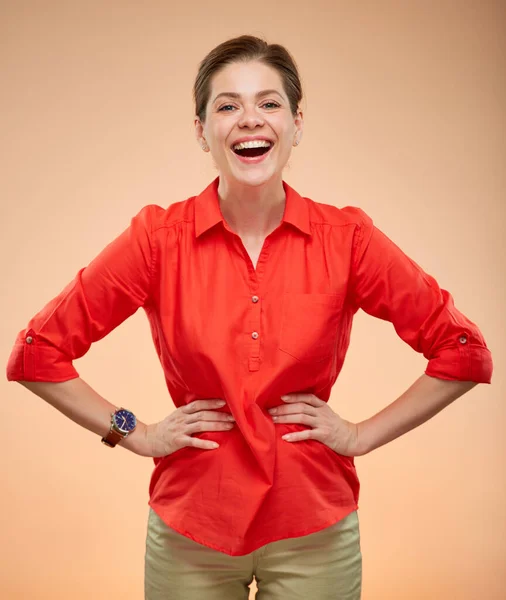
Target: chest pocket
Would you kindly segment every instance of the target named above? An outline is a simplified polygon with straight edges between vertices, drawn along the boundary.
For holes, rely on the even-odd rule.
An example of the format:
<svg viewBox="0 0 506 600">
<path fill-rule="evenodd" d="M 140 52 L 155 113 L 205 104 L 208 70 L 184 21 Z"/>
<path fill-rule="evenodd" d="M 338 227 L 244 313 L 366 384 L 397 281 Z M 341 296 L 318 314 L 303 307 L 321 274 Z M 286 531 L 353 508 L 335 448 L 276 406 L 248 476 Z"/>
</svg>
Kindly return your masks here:
<svg viewBox="0 0 506 600">
<path fill-rule="evenodd" d="M 343 296 L 339 294 L 312 294 L 286 293 L 283 298 L 279 344 L 279 349 L 302 362 L 313 362 L 322 361 L 328 358 L 333 354 L 335 349 L 343 300 Z"/>
</svg>

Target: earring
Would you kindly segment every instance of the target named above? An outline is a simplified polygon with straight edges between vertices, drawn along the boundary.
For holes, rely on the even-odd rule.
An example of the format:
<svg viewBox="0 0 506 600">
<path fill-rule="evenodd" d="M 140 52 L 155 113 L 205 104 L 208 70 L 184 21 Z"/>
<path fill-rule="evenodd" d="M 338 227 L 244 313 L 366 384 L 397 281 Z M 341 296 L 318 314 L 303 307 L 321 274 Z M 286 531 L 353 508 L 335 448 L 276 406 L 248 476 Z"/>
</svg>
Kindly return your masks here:
<svg viewBox="0 0 506 600">
<path fill-rule="evenodd" d="M 299 142 L 300 141 L 296 139 L 294 142 L 294 146 L 298 146 Z"/>
<path fill-rule="evenodd" d="M 202 150 L 206 152 L 210 149 L 209 148 L 206 142 L 204 142 L 201 147 L 202 147 Z"/>
</svg>

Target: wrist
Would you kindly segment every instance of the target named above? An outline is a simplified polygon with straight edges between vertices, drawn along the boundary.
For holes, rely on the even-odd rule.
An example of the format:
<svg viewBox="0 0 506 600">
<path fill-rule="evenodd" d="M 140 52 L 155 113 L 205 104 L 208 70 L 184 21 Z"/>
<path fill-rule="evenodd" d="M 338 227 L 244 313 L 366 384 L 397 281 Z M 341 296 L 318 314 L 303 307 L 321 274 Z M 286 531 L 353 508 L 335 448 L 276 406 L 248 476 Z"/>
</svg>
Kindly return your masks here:
<svg viewBox="0 0 506 600">
<path fill-rule="evenodd" d="M 369 453 L 373 449 L 370 445 L 368 438 L 367 421 L 363 421 L 355 424 L 356 430 L 356 439 L 355 456 L 362 456 Z"/>
<path fill-rule="evenodd" d="M 147 425 L 141 422 L 137 421 L 137 425 L 134 431 L 131 433 L 118 444 L 138 455 L 147 457 L 151 456 L 147 437 Z"/>
</svg>

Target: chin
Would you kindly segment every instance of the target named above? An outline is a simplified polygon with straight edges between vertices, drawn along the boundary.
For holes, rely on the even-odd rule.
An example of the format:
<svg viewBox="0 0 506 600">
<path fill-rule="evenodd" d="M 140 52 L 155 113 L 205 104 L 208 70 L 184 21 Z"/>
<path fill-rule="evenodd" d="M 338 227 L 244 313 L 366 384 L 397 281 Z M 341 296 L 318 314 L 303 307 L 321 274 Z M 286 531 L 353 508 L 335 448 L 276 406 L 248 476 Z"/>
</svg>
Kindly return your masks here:
<svg viewBox="0 0 506 600">
<path fill-rule="evenodd" d="M 247 171 L 237 172 L 231 172 L 232 179 L 236 181 L 238 184 L 256 187 L 264 185 L 275 179 L 279 179 L 281 176 L 281 172 L 269 169 L 262 168 L 262 169 L 249 168 Z"/>
</svg>

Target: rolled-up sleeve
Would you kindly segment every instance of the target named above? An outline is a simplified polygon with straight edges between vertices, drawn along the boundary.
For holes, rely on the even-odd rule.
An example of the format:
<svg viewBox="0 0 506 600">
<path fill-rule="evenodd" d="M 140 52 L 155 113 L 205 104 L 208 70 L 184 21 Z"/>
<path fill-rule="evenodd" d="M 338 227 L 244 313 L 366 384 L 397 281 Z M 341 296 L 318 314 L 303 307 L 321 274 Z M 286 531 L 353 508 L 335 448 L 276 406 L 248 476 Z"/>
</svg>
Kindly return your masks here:
<svg viewBox="0 0 506 600">
<path fill-rule="evenodd" d="M 371 218 L 359 209 L 355 209 L 360 217 L 355 237 L 355 247 L 352 278 L 354 302 L 368 314 L 392 323 L 398 335 L 417 352 L 422 353 L 428 362 L 425 374 L 441 379 L 490 383 L 493 367 L 491 354 L 478 327 L 455 307 L 451 294 L 440 287 L 434 278 L 429 275 L 373 224 Z"/>
<path fill-rule="evenodd" d="M 30 320 L 26 328 L 19 332 L 7 364 L 7 379 L 11 381 L 34 381 L 63 382 L 79 376 L 73 364 L 73 360 L 83 356 L 94 342 L 105 336 L 139 308 L 149 303 L 151 295 L 153 262 L 153 249 L 151 236 L 154 213 L 162 208 L 151 205 L 143 208 L 131 221 L 130 226 L 114 240 L 86 267 L 78 271 L 74 279 Z"/>
</svg>

